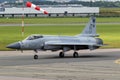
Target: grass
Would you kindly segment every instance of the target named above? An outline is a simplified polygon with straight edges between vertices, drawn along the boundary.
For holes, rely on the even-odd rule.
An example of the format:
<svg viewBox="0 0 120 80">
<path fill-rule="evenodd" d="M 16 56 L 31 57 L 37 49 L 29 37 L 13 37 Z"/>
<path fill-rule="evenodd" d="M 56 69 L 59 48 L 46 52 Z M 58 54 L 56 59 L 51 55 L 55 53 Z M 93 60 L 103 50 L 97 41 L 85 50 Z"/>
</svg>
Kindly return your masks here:
<svg viewBox="0 0 120 80">
<path fill-rule="evenodd" d="M 79 18 L 75 17 L 77 18 L 25 18 L 25 23 L 28 24 L 47 24 L 45 23 L 50 24 L 68 24 L 71 23 L 69 24 L 74 23 L 72 24 L 80 23 L 84 23 L 88 22 L 89 18 L 83 18 L 77 17 Z M 22 19 L 20 18 L 0 18 L 0 24 L 14 24 L 12 23 L 17 24 L 21 24 Z M 97 22 L 99 23 L 104 22 L 105 23 L 106 22 L 110 22 L 108 23 L 113 22 L 120 22 L 120 19 L 117 17 L 110 17 L 108 18 L 109 17 L 102 19 L 104 18 L 97 18 Z"/>
<path fill-rule="evenodd" d="M 6 45 L 8 45 L 10 43 L 21 40 L 28 36 L 28 35 L 35 34 L 41 34 L 58 35 L 69 35 L 71 36 L 79 34 L 83 29 L 85 25 L 65 25 L 64 24 L 71 23 L 69 24 L 73 23 L 88 22 L 88 18 L 49 18 L 51 19 L 47 18 L 26 18 L 25 21 L 26 23 L 37 24 L 58 24 L 58 25 L 51 25 L 37 26 L 25 26 L 25 34 L 23 38 L 21 35 L 21 27 L 19 26 L 0 26 L 0 50 L 10 50 L 6 48 L 5 49 Z M 101 36 L 99 37 L 103 39 L 105 44 L 110 44 L 107 46 L 101 48 L 120 48 L 120 24 L 97 24 L 97 31 L 100 35 Z M 21 22 L 21 19 L 19 18 L 10 18 L 10 20 L 6 21 L 5 20 L 7 19 L 3 18 L 1 19 L 0 20 L 0 24 L 7 24 L 5 23 L 9 24 L 13 23 L 17 24 Z M 120 19 L 118 18 L 97 18 L 97 22 L 99 22 L 106 23 L 104 22 L 110 23 L 110 22 L 114 23 L 115 22 L 119 23 L 120 21 Z M 59 25 L 59 24 L 62 24 L 64 25 L 60 25 Z"/>
<path fill-rule="evenodd" d="M 98 25 L 98 33 L 100 33 L 101 37 L 104 41 L 105 44 L 109 44 L 110 45 L 103 47 L 106 48 L 120 48 L 120 36 L 119 38 L 120 34 L 120 30 L 119 32 L 120 28 L 119 26 L 120 26 L 120 25 L 102 25 Z"/>
</svg>

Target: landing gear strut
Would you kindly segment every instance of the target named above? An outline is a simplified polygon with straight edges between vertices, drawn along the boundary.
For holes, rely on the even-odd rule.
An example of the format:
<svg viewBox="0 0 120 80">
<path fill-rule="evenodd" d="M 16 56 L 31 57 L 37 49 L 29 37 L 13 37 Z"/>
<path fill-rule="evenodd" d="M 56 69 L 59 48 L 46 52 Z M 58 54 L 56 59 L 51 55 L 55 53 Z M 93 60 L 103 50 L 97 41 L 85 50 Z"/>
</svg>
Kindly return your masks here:
<svg viewBox="0 0 120 80">
<path fill-rule="evenodd" d="M 59 55 L 60 58 L 63 58 L 64 56 L 64 52 L 60 52 Z"/>
</svg>

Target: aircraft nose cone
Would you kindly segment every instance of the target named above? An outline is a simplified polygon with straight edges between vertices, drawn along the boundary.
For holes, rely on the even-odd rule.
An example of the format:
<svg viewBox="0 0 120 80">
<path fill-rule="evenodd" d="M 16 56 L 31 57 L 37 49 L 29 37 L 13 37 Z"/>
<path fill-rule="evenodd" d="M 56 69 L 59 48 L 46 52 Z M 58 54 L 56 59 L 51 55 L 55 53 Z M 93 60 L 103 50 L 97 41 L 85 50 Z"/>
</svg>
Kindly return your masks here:
<svg viewBox="0 0 120 80">
<path fill-rule="evenodd" d="M 18 42 L 10 44 L 6 47 L 8 48 L 15 49 L 20 49 L 20 43 Z"/>
</svg>

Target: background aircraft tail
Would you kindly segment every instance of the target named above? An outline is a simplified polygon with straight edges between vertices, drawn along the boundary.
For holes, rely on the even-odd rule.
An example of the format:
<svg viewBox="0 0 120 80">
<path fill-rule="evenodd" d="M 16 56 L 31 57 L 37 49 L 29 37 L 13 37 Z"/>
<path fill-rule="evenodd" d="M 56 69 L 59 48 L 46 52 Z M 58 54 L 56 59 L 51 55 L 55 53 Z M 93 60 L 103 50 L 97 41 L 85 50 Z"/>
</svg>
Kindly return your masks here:
<svg viewBox="0 0 120 80">
<path fill-rule="evenodd" d="M 93 16 L 91 16 L 90 19 L 90 21 L 89 21 L 84 29 L 80 35 L 77 36 L 83 36 L 94 37 L 98 37 L 99 36 L 96 32 L 96 18 Z"/>
</svg>

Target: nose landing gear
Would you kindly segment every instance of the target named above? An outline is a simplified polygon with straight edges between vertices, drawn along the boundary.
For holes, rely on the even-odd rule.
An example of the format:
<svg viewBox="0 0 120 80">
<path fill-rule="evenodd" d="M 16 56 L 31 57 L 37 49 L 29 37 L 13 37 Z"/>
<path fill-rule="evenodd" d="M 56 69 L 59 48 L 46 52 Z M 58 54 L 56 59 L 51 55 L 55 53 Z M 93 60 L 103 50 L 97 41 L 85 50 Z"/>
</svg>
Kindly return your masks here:
<svg viewBox="0 0 120 80">
<path fill-rule="evenodd" d="M 33 51 L 35 52 L 34 59 L 37 60 L 38 58 L 38 54 L 37 56 L 38 51 L 36 50 Z"/>
<path fill-rule="evenodd" d="M 35 60 L 38 59 L 38 55 L 34 55 L 34 58 Z"/>
</svg>

